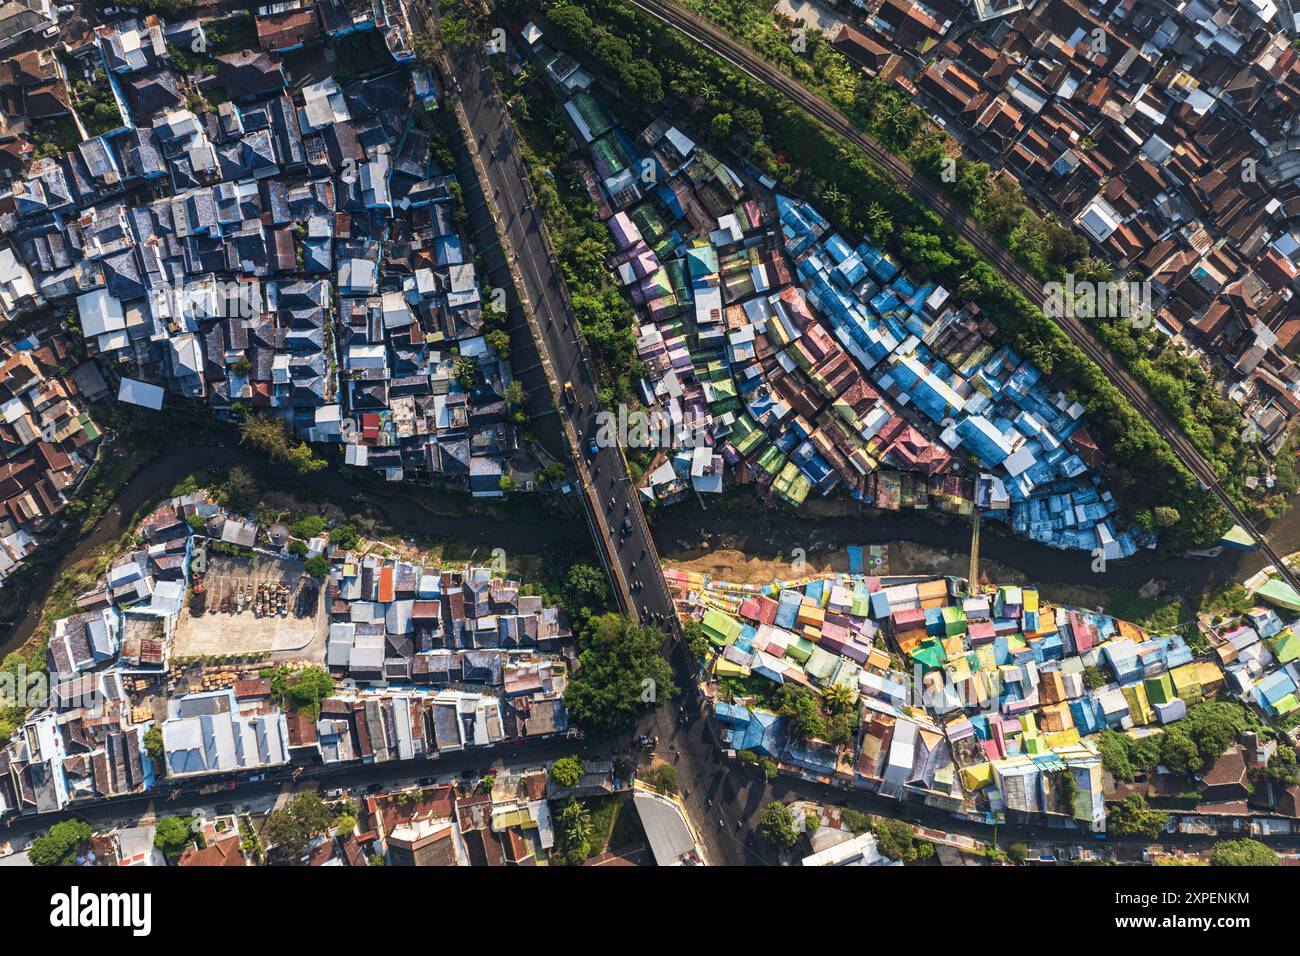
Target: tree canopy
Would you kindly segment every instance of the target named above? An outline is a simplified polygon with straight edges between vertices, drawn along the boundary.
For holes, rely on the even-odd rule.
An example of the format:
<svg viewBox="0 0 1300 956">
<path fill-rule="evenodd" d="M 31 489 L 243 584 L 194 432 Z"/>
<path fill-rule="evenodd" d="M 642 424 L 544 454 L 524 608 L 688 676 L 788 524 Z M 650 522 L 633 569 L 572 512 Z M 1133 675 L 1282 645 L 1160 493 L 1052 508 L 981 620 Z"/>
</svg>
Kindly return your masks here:
<svg viewBox="0 0 1300 956">
<path fill-rule="evenodd" d="M 783 850 L 793 847 L 799 837 L 793 816 L 788 808 L 780 801 L 772 801 L 763 808 L 759 815 L 759 822 L 765 837 L 773 846 Z"/>
<path fill-rule="evenodd" d="M 676 694 L 671 669 L 660 651 L 665 635 L 657 628 L 635 625 L 626 617 L 610 613 L 595 619 L 586 647 L 579 656 L 579 666 L 569 685 L 565 698 L 571 718 L 586 729 L 600 733 L 614 733 L 629 728 L 638 717 L 652 709 L 657 702 Z"/>
<path fill-rule="evenodd" d="M 60 821 L 53 825 L 46 835 L 34 839 L 29 850 L 29 859 L 35 866 L 75 866 L 77 856 L 88 849 L 92 835 L 92 830 L 89 824 L 81 820 Z"/>
<path fill-rule="evenodd" d="M 304 854 L 312 838 L 317 835 L 328 832 L 334 824 L 335 815 L 314 791 L 305 791 L 296 795 L 288 804 L 272 811 L 265 828 L 264 834 L 269 843 L 278 847 L 288 859 L 296 861 Z"/>
<path fill-rule="evenodd" d="M 273 460 L 292 465 L 299 474 L 310 474 L 324 469 L 328 463 L 323 459 L 316 458 L 307 442 L 295 441 L 288 424 L 285 420 L 264 415 L 248 414 L 241 421 L 239 427 L 241 442 Z"/>
<path fill-rule="evenodd" d="M 579 865 L 590 855 L 593 830 L 591 817 L 585 805 L 571 797 L 557 815 L 557 827 L 558 833 L 557 848 L 561 860 L 568 865 Z"/>
<path fill-rule="evenodd" d="M 550 769 L 550 774 L 553 780 L 559 785 L 567 788 L 576 786 L 584 774 L 584 766 L 582 761 L 579 757 L 571 755 L 559 758 L 553 763 Z"/>
<path fill-rule="evenodd" d="M 168 856 L 173 856 L 179 853 L 189 840 L 191 835 L 189 826 L 180 818 L 173 816 L 160 818 L 157 822 L 154 843 L 155 847 Z"/>
<path fill-rule="evenodd" d="M 1153 840 L 1157 838 L 1170 819 L 1167 813 L 1150 809 L 1145 798 L 1140 794 L 1133 794 L 1123 800 L 1108 806 L 1107 821 L 1107 831 L 1117 835 L 1139 835 Z"/>
<path fill-rule="evenodd" d="M 1244 838 L 1245 839 L 1219 841 L 1215 846 L 1211 855 L 1211 866 L 1267 866 L 1271 867 L 1280 865 L 1277 853 L 1265 844 L 1254 839 Z"/>
<path fill-rule="evenodd" d="M 934 851 L 929 843 L 916 840 L 913 827 L 905 821 L 888 818 L 877 821 L 874 830 L 878 843 L 878 848 L 883 855 L 904 863 L 913 862 L 929 855 Z"/>
</svg>

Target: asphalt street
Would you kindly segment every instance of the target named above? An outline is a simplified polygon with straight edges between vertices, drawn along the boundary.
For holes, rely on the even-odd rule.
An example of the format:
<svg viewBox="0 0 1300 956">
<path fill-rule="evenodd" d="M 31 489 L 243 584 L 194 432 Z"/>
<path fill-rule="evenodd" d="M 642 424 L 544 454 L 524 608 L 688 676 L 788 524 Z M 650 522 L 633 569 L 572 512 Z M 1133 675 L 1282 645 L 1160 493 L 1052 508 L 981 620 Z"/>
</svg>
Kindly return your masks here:
<svg viewBox="0 0 1300 956">
<path fill-rule="evenodd" d="M 456 48 L 451 51 L 454 72 L 453 91 L 459 98 L 471 127 L 471 148 L 477 148 L 488 178 L 493 203 L 499 213 L 498 229 L 505 233 L 513 267 L 541 330 L 543 350 L 562 388 L 567 382 L 572 388 L 562 412 L 570 420 L 579 442 L 580 461 L 575 464 L 592 490 L 592 499 L 601 511 L 598 530 L 608 541 L 607 553 L 618 565 L 638 615 L 671 615 L 672 606 L 660 574 L 656 552 L 621 451 L 616 447 L 599 447 L 593 456 L 590 446 L 596 430 L 597 381 L 581 341 L 560 273 L 551 253 L 539 211 L 524 186 L 526 175 L 505 110 L 496 91 L 490 70 L 479 51 Z"/>
<path fill-rule="evenodd" d="M 602 511 L 594 533 L 605 538 L 603 548 L 627 585 L 638 617 L 656 616 L 675 628 L 675 612 L 660 569 L 658 556 L 623 457 L 618 447 L 590 447 L 596 430 L 597 381 L 577 329 L 562 276 L 547 239 L 542 217 L 526 187 L 527 176 L 510 122 L 484 57 L 477 49 L 451 48 L 451 94 L 460 99 L 470 130 L 470 148 L 477 148 L 498 217 L 497 225 L 541 334 L 540 346 L 560 383 L 572 383 L 571 399 L 562 410 L 577 433 L 580 449 L 576 467 L 593 490 L 592 498 Z M 680 743 L 681 756 L 673 755 L 682 778 L 701 779 L 724 771 L 717 749 L 698 732 Z M 675 682 L 685 693 L 660 707 L 645 727 L 660 725 L 683 704 L 695 708 L 694 670 L 681 642 L 671 638 L 664 647 L 674 666 Z M 733 818 L 724 829 L 699 826 L 706 853 L 713 862 L 740 865 L 745 859 L 744 837 Z M 704 801 L 699 801 L 691 816 L 699 825 Z M 752 818 L 745 814 L 743 826 L 752 826 Z"/>
<path fill-rule="evenodd" d="M 608 759 L 614 755 L 606 744 L 564 737 L 521 743 L 510 747 L 445 754 L 438 757 L 338 767 L 325 765 L 287 767 L 265 774 L 261 779 L 237 781 L 233 789 L 204 793 L 203 788 L 214 782 L 210 776 L 187 784 L 163 785 L 146 795 L 93 802 L 57 813 L 14 817 L 0 828 L 0 839 L 12 840 L 43 833 L 56 821 L 76 817 L 101 826 L 121 825 L 149 815 L 166 816 L 201 807 L 215 808 L 236 807 L 255 802 L 289 789 L 355 789 L 376 786 L 386 788 L 427 778 L 462 773 L 476 778 L 492 768 L 520 769 L 544 766 L 557 758 L 576 753 L 588 759 Z"/>
</svg>

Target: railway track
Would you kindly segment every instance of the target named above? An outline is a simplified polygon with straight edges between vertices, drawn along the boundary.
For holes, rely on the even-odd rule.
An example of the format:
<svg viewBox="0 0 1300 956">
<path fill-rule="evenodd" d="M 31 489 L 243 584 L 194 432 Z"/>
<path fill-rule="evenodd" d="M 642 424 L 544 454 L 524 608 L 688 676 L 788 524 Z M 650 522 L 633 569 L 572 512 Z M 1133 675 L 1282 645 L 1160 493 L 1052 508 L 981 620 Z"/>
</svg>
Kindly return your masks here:
<svg viewBox="0 0 1300 956">
<path fill-rule="evenodd" d="M 848 117 L 710 21 L 668 0 L 629 0 L 634 6 L 682 33 L 758 81 L 791 99 L 816 119 L 863 150 L 878 165 L 890 173 L 904 189 L 926 202 L 936 213 L 1036 306 L 1042 308 L 1046 298 L 1044 283 L 1020 263 L 963 209 L 906 161 L 890 153 L 880 142 L 856 127 Z M 1287 583 L 1300 592 L 1300 581 L 1268 542 L 1265 536 L 1232 501 L 1213 466 L 1201 454 L 1162 407 L 1076 316 L 1052 317 L 1069 339 L 1112 380 L 1136 410 L 1145 416 L 1204 489 L 1213 492 L 1230 515 L 1250 534 L 1264 554 Z"/>
</svg>

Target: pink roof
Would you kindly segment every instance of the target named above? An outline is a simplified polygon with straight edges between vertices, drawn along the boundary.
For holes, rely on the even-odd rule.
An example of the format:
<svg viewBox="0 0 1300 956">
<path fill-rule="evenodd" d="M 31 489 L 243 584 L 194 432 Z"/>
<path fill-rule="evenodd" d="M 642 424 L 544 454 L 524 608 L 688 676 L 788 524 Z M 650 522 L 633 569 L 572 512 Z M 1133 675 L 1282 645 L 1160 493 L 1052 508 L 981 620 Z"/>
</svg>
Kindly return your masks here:
<svg viewBox="0 0 1300 956">
<path fill-rule="evenodd" d="M 919 609 L 906 609 L 892 612 L 891 618 L 895 629 L 905 629 L 919 625 L 924 625 L 925 621 L 925 615 L 923 610 Z"/>
</svg>

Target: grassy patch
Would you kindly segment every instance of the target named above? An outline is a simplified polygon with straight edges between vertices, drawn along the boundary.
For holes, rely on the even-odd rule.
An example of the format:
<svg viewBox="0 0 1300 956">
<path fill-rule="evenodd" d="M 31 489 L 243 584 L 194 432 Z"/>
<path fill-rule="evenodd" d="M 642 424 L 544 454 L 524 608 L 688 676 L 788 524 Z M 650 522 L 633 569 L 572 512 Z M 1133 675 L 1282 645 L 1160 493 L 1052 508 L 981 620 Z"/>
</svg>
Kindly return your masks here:
<svg viewBox="0 0 1300 956">
<path fill-rule="evenodd" d="M 647 844 L 647 838 L 638 813 L 631 799 L 625 799 L 621 802 L 609 839 L 609 846 L 613 851 Z"/>
<path fill-rule="evenodd" d="M 1187 621 L 1189 616 L 1181 598 L 1146 598 L 1136 592 L 1118 591 L 1110 593 L 1106 607 L 1109 614 L 1117 618 L 1134 623 L 1152 632 L 1165 632 Z"/>
<path fill-rule="evenodd" d="M 591 798 L 581 801 L 589 812 L 591 819 L 591 837 L 588 858 L 596 856 L 605 851 L 613 831 L 615 819 L 623 802 L 623 797 L 607 797 Z"/>
<path fill-rule="evenodd" d="M 379 30 L 365 30 L 350 34 L 335 41 L 334 46 L 337 59 L 334 74 L 339 85 L 344 86 L 370 73 L 395 66 L 395 62 Z"/>
<path fill-rule="evenodd" d="M 758 706 L 769 709 L 777 709 L 777 700 L 778 686 L 765 678 L 752 676 L 742 678 L 736 677 L 723 677 L 719 683 L 724 696 L 729 694 L 731 698 L 750 697 L 754 698 Z"/>
<path fill-rule="evenodd" d="M 250 14 L 242 12 L 218 21 L 210 22 L 204 25 L 204 31 L 208 41 L 207 52 L 211 57 L 258 48 L 258 39 L 254 19 Z"/>
</svg>

